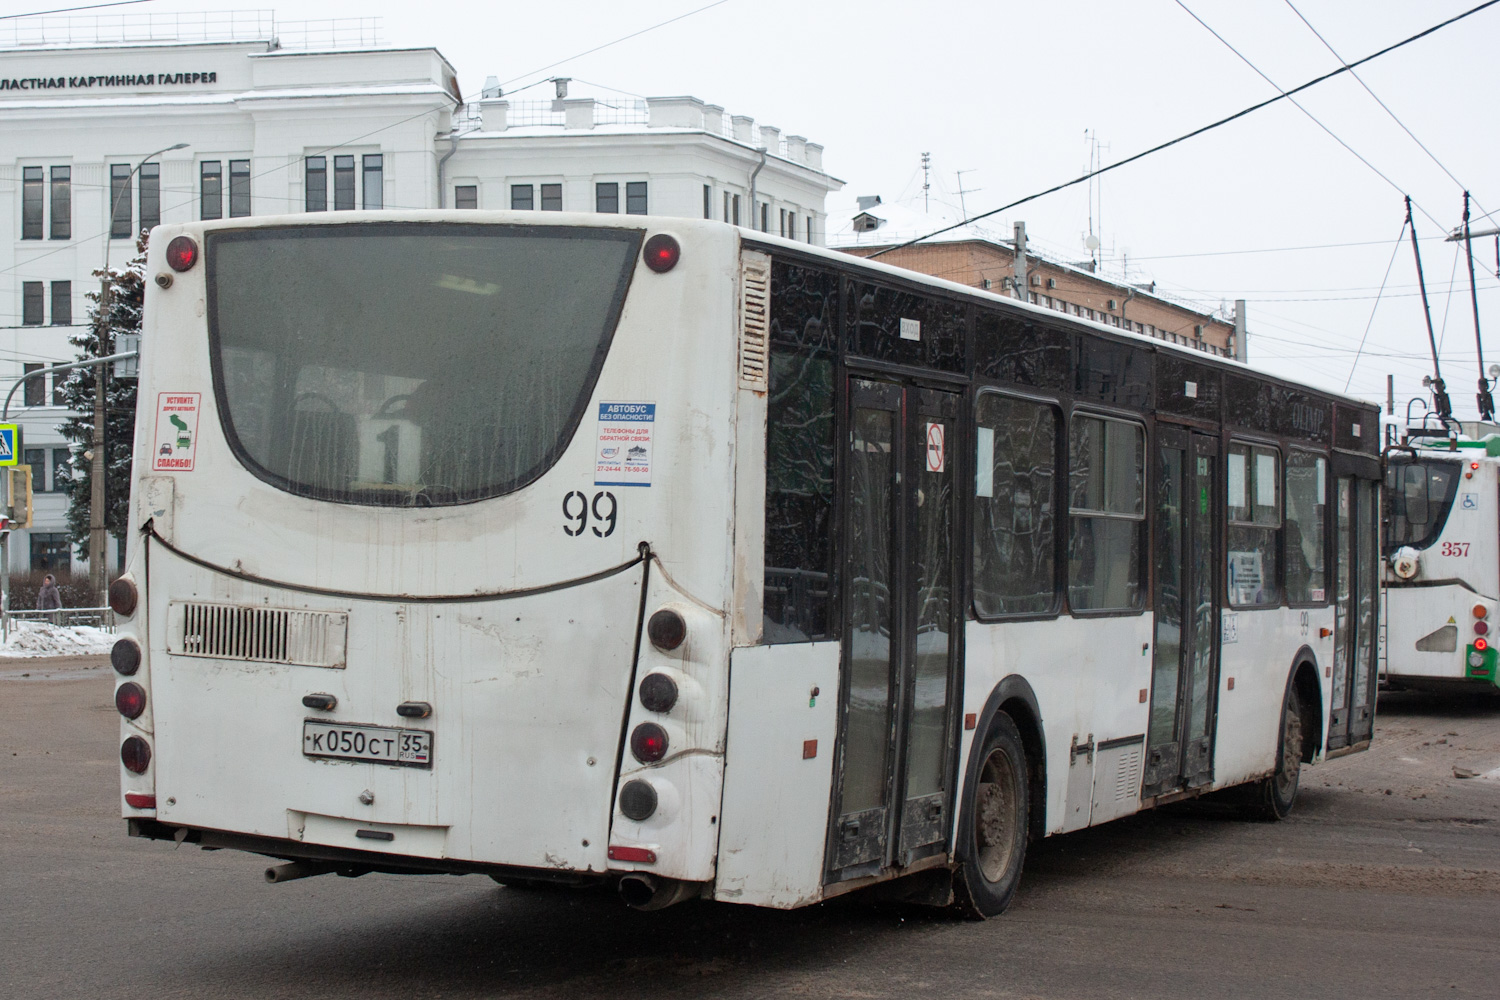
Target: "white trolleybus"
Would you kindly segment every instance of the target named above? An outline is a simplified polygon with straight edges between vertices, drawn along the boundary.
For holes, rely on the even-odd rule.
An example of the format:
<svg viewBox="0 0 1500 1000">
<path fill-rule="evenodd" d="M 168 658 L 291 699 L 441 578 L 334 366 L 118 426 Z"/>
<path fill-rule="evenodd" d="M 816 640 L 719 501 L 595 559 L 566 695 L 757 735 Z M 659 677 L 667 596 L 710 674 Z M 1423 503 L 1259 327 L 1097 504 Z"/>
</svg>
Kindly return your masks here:
<svg viewBox="0 0 1500 1000">
<path fill-rule="evenodd" d="M 1384 550 L 1387 560 L 1383 590 L 1381 679 L 1393 688 L 1497 694 L 1497 656 L 1494 612 L 1500 605 L 1500 475 L 1500 434 L 1479 440 L 1427 425 L 1410 427 L 1399 444 L 1387 449 Z"/>
<path fill-rule="evenodd" d="M 1261 376 L 1240 365 L 909 272 L 708 221 L 473 212 L 343 213 L 159 227 L 152 238 L 127 572 L 111 587 L 122 633 L 113 653 L 122 723 L 121 803 L 131 834 L 278 857 L 271 881 L 329 872 L 484 873 L 504 882 L 612 883 L 640 909 L 693 897 L 788 908 L 909 876 L 883 891 L 994 915 L 1012 899 L 1029 842 L 1232 785 L 1268 817 L 1291 808 L 1301 764 L 1365 745 L 1373 726 L 1380 460 L 1377 409 Z"/>
</svg>

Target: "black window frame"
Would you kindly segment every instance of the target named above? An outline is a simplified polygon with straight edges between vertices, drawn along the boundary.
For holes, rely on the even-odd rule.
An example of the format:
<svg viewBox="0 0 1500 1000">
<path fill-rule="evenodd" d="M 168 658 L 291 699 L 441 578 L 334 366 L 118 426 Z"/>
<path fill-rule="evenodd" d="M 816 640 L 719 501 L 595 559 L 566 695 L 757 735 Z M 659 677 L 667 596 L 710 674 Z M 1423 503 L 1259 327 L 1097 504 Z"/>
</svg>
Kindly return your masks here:
<svg viewBox="0 0 1500 1000">
<path fill-rule="evenodd" d="M 538 206 L 540 211 L 552 211 L 559 212 L 563 211 L 563 186 L 561 182 L 539 184 L 539 195 Z"/>
<path fill-rule="evenodd" d="M 45 322 L 45 312 L 44 281 L 22 281 L 22 307 L 21 326 L 42 326 Z"/>
<path fill-rule="evenodd" d="M 49 238 L 53 240 L 71 240 L 71 167 L 66 165 L 50 167 L 50 216 Z"/>
<path fill-rule="evenodd" d="M 618 182 L 595 182 L 595 212 L 601 214 L 619 214 L 620 209 L 619 188 Z"/>
<path fill-rule="evenodd" d="M 45 376 L 27 378 L 23 384 L 23 407 L 38 407 L 47 405 L 46 380 Z M 48 365 L 41 363 L 23 363 L 23 376 L 45 371 Z"/>
<path fill-rule="evenodd" d="M 200 220 L 208 221 L 223 219 L 223 161 L 215 160 L 200 161 Z"/>
<path fill-rule="evenodd" d="M 1226 609 L 1237 611 L 1256 611 L 1282 607 L 1286 602 L 1284 579 L 1285 549 L 1285 463 L 1284 452 L 1278 440 L 1237 431 L 1227 435 L 1220 464 L 1223 477 L 1222 509 L 1223 527 L 1223 591 L 1220 595 Z M 1229 580 L 1230 534 L 1235 528 L 1274 532 L 1275 538 L 1271 547 L 1277 561 L 1274 574 L 1276 597 L 1274 601 L 1244 604 L 1234 602 Z M 1275 507 L 1278 520 L 1274 526 L 1233 519 L 1230 514 L 1229 493 L 1229 466 L 1236 447 L 1249 448 L 1246 485 L 1248 501 L 1251 487 L 1249 478 L 1257 449 L 1274 453 L 1278 471 L 1273 478 L 1277 491 Z M 1252 502 L 1248 507 L 1252 512 L 1257 505 Z"/>
<path fill-rule="evenodd" d="M 50 465 L 51 483 L 51 492 L 63 492 L 63 477 L 58 476 L 61 471 L 71 474 L 72 464 L 72 451 L 66 447 L 52 448 Z"/>
<path fill-rule="evenodd" d="M 1067 541 L 1071 523 L 1071 512 L 1062 508 L 1067 498 L 1067 449 L 1068 431 L 1067 408 L 1059 398 L 1034 394 L 1001 385 L 980 384 L 975 387 L 971 421 L 975 460 L 975 495 L 969 499 L 971 513 L 970 542 L 966 555 L 968 602 L 973 619 L 984 623 L 1049 620 L 1062 616 L 1066 607 L 1067 571 Z M 996 395 L 1049 408 L 1053 411 L 1056 431 L 1052 447 L 1053 497 L 1052 578 L 1054 599 L 1048 610 L 1029 612 L 985 613 L 980 609 L 977 594 L 977 547 L 979 526 L 977 489 L 980 410 L 985 396 Z"/>
<path fill-rule="evenodd" d="M 328 168 L 327 157 L 323 155 L 304 156 L 304 211 L 309 212 L 324 212 L 329 210 L 328 187 Z"/>
<path fill-rule="evenodd" d="M 21 240 L 42 240 L 45 235 L 45 222 L 46 180 L 44 166 L 25 166 L 22 170 L 22 217 Z"/>
<path fill-rule="evenodd" d="M 134 208 L 130 183 L 133 168 L 127 163 L 110 165 L 109 189 L 110 207 L 110 227 L 109 238 L 114 239 L 130 239 L 133 235 L 132 226 L 134 215 Z"/>
<path fill-rule="evenodd" d="M 1334 506 L 1330 501 L 1333 490 L 1333 478 L 1331 472 L 1331 457 L 1327 452 L 1292 439 L 1283 450 L 1282 473 L 1282 542 L 1281 565 L 1283 602 L 1290 608 L 1325 608 L 1332 604 L 1330 530 L 1330 515 Z M 1297 602 L 1292 600 L 1287 581 L 1288 553 L 1288 537 L 1287 526 L 1290 520 L 1290 491 L 1289 475 L 1292 455 L 1305 456 L 1323 460 L 1324 466 L 1323 515 L 1321 520 L 1323 565 L 1324 578 L 1323 583 L 1324 599 L 1320 601 Z"/>
<path fill-rule="evenodd" d="M 148 231 L 161 224 L 160 175 L 160 163 L 151 162 L 142 164 L 137 171 L 137 183 L 139 202 L 139 229 Z"/>
<path fill-rule="evenodd" d="M 333 211 L 352 211 L 357 207 L 356 192 L 356 162 L 353 154 L 342 154 L 334 157 L 334 177 L 333 190 L 334 198 Z"/>
<path fill-rule="evenodd" d="M 51 281 L 49 291 L 50 297 L 51 326 L 70 326 L 72 322 L 72 280 Z"/>
<path fill-rule="evenodd" d="M 510 189 L 510 209 L 517 211 L 531 211 L 536 209 L 534 184 L 511 184 Z"/>
<path fill-rule="evenodd" d="M 649 215 L 649 186 L 647 181 L 628 181 L 625 185 L 625 215 Z"/>
<path fill-rule="evenodd" d="M 32 482 L 31 487 L 33 493 L 46 492 L 47 448 L 24 448 L 20 465 L 30 467 L 32 472 Z"/>
<path fill-rule="evenodd" d="M 478 210 L 478 184 L 471 185 L 454 185 L 454 208 L 461 210 Z"/>
<path fill-rule="evenodd" d="M 361 205 L 364 210 L 382 210 L 384 206 L 384 189 L 383 154 L 375 153 L 373 154 L 363 154 L 361 162 L 361 188 L 362 196 Z"/>
<path fill-rule="evenodd" d="M 1151 610 L 1152 542 L 1150 531 L 1152 488 L 1149 480 L 1154 436 L 1145 415 L 1135 411 L 1088 405 L 1074 405 L 1068 413 L 1063 436 L 1064 473 L 1060 478 L 1060 503 L 1066 503 L 1066 524 L 1062 567 L 1064 595 L 1069 616 L 1076 618 L 1127 617 L 1142 615 Z M 1137 428 L 1141 433 L 1141 488 L 1142 512 L 1139 518 L 1112 512 L 1094 512 L 1084 508 L 1082 513 L 1076 513 L 1072 503 L 1073 456 L 1071 447 L 1074 424 L 1079 419 L 1093 419 L 1123 423 Z M 1138 526 L 1135 543 L 1139 547 L 1137 601 L 1135 607 L 1099 608 L 1076 608 L 1072 600 L 1071 547 L 1077 517 L 1089 517 L 1136 522 Z M 1069 367 L 1075 372 L 1081 360 L 1075 354 Z"/>
<path fill-rule="evenodd" d="M 229 174 L 228 195 L 229 218 L 242 218 L 251 216 L 251 180 L 250 159 L 237 159 L 228 161 Z"/>
<path fill-rule="evenodd" d="M 706 183 L 703 187 L 703 218 L 706 220 L 712 220 L 712 186 Z"/>
</svg>

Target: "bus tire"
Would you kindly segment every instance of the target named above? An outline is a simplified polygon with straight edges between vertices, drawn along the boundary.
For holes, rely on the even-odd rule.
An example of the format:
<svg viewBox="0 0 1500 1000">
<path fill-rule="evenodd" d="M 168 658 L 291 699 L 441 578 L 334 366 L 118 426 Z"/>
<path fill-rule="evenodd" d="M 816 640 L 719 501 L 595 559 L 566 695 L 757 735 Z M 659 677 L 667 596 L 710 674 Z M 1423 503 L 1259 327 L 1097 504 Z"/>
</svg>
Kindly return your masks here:
<svg viewBox="0 0 1500 1000">
<path fill-rule="evenodd" d="M 1265 821 L 1280 821 L 1292 811 L 1299 789 L 1304 737 L 1302 708 L 1296 685 L 1291 683 L 1287 688 L 1280 725 L 1275 771 L 1269 776 L 1252 785 L 1246 811 L 1249 818 Z"/>
<path fill-rule="evenodd" d="M 980 920 L 999 915 L 1009 906 L 1019 885 L 1026 853 L 1029 824 L 1029 784 L 1026 752 L 1017 726 L 1009 715 L 999 711 L 990 722 L 978 766 L 978 771 L 965 804 L 959 842 L 959 867 L 954 883 L 955 905 L 967 918 Z"/>
</svg>

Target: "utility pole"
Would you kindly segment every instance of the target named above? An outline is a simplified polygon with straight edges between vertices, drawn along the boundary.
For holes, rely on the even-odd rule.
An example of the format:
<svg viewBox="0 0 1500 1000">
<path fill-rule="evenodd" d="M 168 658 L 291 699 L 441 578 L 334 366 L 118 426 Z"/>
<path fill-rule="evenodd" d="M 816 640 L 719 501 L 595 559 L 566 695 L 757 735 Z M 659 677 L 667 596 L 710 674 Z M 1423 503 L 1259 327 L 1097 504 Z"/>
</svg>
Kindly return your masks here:
<svg viewBox="0 0 1500 1000">
<path fill-rule="evenodd" d="M 924 179 L 922 188 L 924 200 L 924 213 L 929 210 L 929 196 L 930 184 L 929 177 L 931 160 L 930 153 L 924 151 L 921 155 Z"/>
<path fill-rule="evenodd" d="M 957 193 L 960 198 L 961 206 L 961 211 L 965 220 L 967 220 L 966 200 L 964 196 L 968 193 L 975 193 L 983 189 L 966 189 L 963 187 L 962 174 L 966 172 L 974 172 L 973 168 L 955 171 L 958 183 L 958 189 Z"/>
<path fill-rule="evenodd" d="M 1017 221 L 1013 225 L 1015 252 L 1013 271 L 1013 284 L 1018 298 L 1024 302 L 1029 301 L 1028 289 L 1029 281 L 1027 263 L 1027 241 L 1026 230 L 1024 221 Z"/>
</svg>

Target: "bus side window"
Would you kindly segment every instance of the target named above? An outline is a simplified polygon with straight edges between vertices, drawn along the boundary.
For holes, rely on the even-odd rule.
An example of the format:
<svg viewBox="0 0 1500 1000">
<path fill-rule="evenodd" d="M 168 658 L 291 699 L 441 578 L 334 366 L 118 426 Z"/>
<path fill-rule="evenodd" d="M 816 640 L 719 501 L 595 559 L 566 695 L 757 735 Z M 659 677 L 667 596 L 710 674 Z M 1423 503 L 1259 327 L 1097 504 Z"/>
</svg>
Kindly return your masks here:
<svg viewBox="0 0 1500 1000">
<path fill-rule="evenodd" d="M 1145 527 L 1145 455 L 1144 430 L 1140 425 L 1116 419 L 1074 414 L 1069 429 L 1069 480 L 1070 526 L 1068 543 L 1070 607 L 1075 611 L 1133 610 L 1142 607 L 1142 574 Z"/>
<path fill-rule="evenodd" d="M 1056 455 L 1061 421 L 1057 409 L 1051 404 L 1006 396 L 995 392 L 982 392 L 977 405 L 977 447 L 974 537 L 974 606 L 979 617 L 1050 613 L 1057 608 L 1055 541 Z"/>
<path fill-rule="evenodd" d="M 1290 604 L 1320 604 L 1326 602 L 1325 523 L 1327 499 L 1327 464 L 1325 458 L 1301 451 L 1293 451 L 1288 454 L 1285 479 L 1286 483 L 1286 563 L 1285 572 L 1287 599 Z"/>
<path fill-rule="evenodd" d="M 1227 583 L 1229 604 L 1237 606 L 1267 606 L 1279 604 L 1278 558 L 1281 521 L 1279 455 L 1274 448 L 1231 443 L 1228 454 L 1227 487 L 1228 523 Z"/>
</svg>

